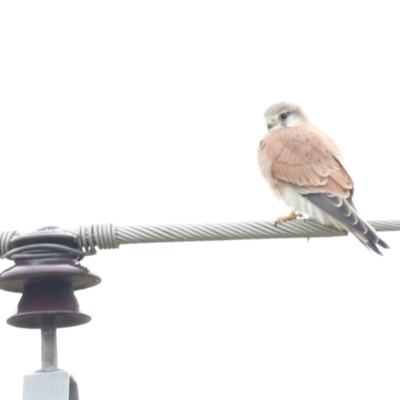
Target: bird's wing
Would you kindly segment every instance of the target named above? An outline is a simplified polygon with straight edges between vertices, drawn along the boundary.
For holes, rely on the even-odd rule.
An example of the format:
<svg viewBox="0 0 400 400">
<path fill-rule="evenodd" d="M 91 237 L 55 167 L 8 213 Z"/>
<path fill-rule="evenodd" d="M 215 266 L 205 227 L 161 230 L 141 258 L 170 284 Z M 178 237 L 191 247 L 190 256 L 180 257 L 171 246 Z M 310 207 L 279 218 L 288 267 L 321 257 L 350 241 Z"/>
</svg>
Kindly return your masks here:
<svg viewBox="0 0 400 400">
<path fill-rule="evenodd" d="M 293 185 L 300 194 L 323 193 L 329 193 L 345 198 L 351 197 L 353 193 L 353 181 L 343 166 L 342 157 L 334 141 L 316 128 L 309 124 L 303 124 L 293 127 L 282 128 L 267 135 L 262 142 L 260 151 L 265 152 L 265 156 L 270 160 L 272 176 L 276 179 Z"/>
</svg>

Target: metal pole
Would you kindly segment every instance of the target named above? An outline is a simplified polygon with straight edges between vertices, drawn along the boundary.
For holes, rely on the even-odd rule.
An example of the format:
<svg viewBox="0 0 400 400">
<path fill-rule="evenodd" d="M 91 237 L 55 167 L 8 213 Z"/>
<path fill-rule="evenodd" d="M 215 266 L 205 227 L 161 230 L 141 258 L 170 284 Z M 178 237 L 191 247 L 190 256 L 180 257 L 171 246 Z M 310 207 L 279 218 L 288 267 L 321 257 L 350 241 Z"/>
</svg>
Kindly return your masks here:
<svg viewBox="0 0 400 400">
<path fill-rule="evenodd" d="M 42 316 L 41 333 L 41 344 L 42 348 L 41 352 L 42 358 L 42 366 L 41 371 L 54 371 L 58 369 L 57 342 L 57 337 L 56 333 L 57 328 L 56 323 L 56 316 Z"/>
</svg>

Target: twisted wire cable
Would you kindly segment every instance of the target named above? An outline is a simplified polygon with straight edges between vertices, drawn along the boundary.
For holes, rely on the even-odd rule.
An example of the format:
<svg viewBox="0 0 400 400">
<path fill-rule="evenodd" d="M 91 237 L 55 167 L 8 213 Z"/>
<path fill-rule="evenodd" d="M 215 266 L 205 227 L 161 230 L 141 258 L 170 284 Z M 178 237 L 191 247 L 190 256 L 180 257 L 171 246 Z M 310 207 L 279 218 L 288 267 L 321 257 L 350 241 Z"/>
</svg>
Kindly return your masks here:
<svg viewBox="0 0 400 400">
<path fill-rule="evenodd" d="M 332 227 L 326 227 L 311 219 L 290 221 L 275 225 L 275 221 L 228 223 L 202 224 L 192 225 L 168 225 L 117 227 L 116 231 L 118 244 L 170 242 L 224 240 L 263 239 L 290 238 L 330 237 L 339 236 L 344 236 L 348 233 Z M 370 221 L 369 223 L 378 231 L 395 231 L 400 230 L 400 221 Z"/>
<path fill-rule="evenodd" d="M 41 228 L 36 232 L 62 232 L 71 234 L 76 237 L 79 249 L 69 249 L 64 246 L 53 244 L 38 244 L 26 246 L 10 250 L 10 242 L 14 237 L 24 235 L 15 231 L 0 232 L 0 254 L 1 258 L 19 259 L 52 256 L 58 252 L 63 253 L 69 253 L 81 258 L 88 255 L 96 255 L 96 249 L 116 249 L 122 244 L 129 244 L 169 242 L 205 241 L 228 240 L 294 238 L 331 237 L 347 235 L 347 232 L 341 231 L 331 227 L 326 227 L 311 219 L 284 222 L 276 225 L 274 221 L 227 223 L 141 226 L 116 226 L 112 224 L 105 224 L 82 226 L 75 230 L 64 230 L 58 227 L 52 226 Z M 388 221 L 371 221 L 368 223 L 378 231 L 400 231 L 400 220 L 390 220 Z"/>
<path fill-rule="evenodd" d="M 77 239 L 79 250 L 66 249 L 65 246 L 50 244 L 40 244 L 25 246 L 11 250 L 10 243 L 14 237 L 24 235 L 15 231 L 0 232 L 0 257 L 11 259 L 33 257 L 42 257 L 50 251 L 60 252 L 60 254 L 71 253 L 81 258 L 88 255 L 96 255 L 96 249 L 116 249 L 122 244 L 173 242 L 184 242 L 220 240 L 267 239 L 301 238 L 344 236 L 348 233 L 335 228 L 327 227 L 311 219 L 303 219 L 277 224 L 273 221 L 217 223 L 213 224 L 178 225 L 117 226 L 108 224 L 82 226 L 75 230 L 66 230 L 53 226 L 48 226 L 40 229 L 36 232 L 62 232 L 74 235 Z M 400 231 L 400 221 L 393 221 L 372 221 L 368 222 L 378 231 Z"/>
</svg>

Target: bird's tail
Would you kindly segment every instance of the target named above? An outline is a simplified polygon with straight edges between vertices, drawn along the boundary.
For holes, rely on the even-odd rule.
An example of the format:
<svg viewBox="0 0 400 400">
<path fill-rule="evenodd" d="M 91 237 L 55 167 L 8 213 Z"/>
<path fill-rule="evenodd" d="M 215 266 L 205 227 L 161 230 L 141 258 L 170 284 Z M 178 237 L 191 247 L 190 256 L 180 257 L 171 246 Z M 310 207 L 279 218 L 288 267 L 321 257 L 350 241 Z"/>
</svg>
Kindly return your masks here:
<svg viewBox="0 0 400 400">
<path fill-rule="evenodd" d="M 381 246 L 382 248 L 389 249 L 389 246 L 381 239 L 379 237 L 377 233 L 368 223 L 361 219 L 351 201 L 328 193 L 318 193 L 316 194 L 310 194 L 306 195 L 307 199 L 314 205 L 327 213 L 341 224 L 346 230 L 350 232 L 358 239 L 369 249 L 380 255 L 382 255 L 377 245 Z"/>
<path fill-rule="evenodd" d="M 364 221 L 360 219 L 361 223 L 365 224 L 364 233 L 357 231 L 348 230 L 356 236 L 369 250 L 371 250 L 379 255 L 383 255 L 382 254 L 377 246 L 378 245 L 385 249 L 389 249 L 389 247 L 386 242 L 385 242 L 379 237 L 374 229 L 368 224 Z"/>
</svg>

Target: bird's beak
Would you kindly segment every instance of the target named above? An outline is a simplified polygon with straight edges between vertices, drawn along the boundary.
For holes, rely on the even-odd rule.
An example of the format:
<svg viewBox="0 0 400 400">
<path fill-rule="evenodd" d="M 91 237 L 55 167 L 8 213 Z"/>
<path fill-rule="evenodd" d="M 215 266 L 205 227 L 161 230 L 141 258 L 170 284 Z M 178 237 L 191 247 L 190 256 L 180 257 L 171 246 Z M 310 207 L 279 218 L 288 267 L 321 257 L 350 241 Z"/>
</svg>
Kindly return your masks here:
<svg viewBox="0 0 400 400">
<path fill-rule="evenodd" d="M 267 120 L 267 125 L 269 131 L 274 125 L 275 125 L 277 121 L 276 118 L 270 117 L 268 117 Z"/>
</svg>

